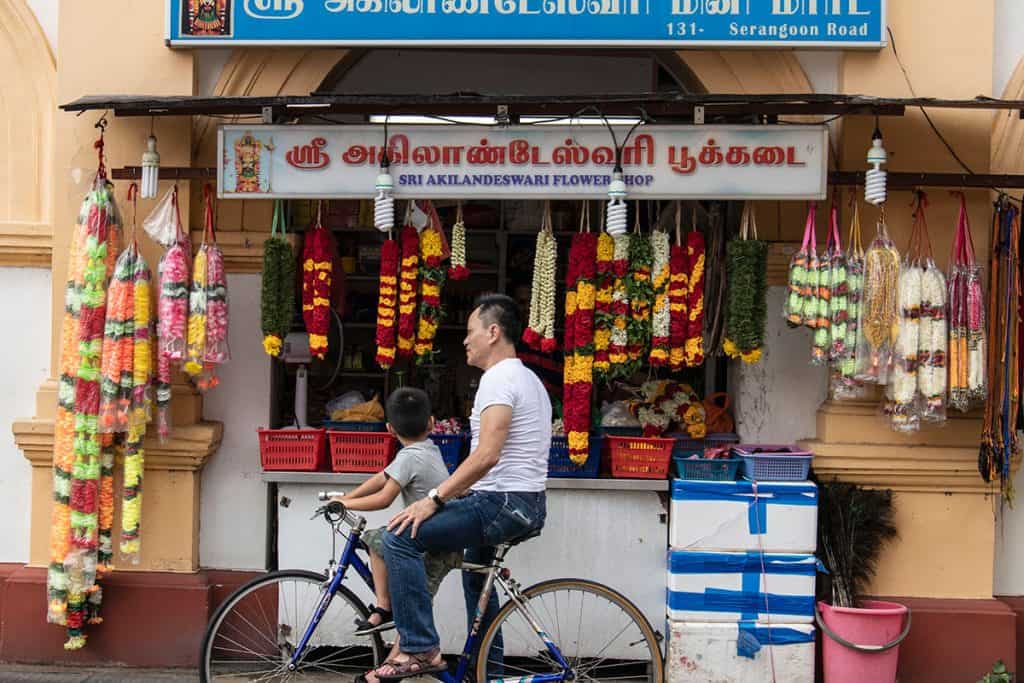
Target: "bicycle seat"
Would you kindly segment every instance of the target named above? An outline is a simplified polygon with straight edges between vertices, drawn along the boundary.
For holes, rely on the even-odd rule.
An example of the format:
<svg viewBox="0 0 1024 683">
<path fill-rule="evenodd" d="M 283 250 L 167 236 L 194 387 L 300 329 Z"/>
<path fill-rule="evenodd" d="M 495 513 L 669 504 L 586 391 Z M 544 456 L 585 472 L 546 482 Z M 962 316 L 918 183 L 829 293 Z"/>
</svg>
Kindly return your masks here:
<svg viewBox="0 0 1024 683">
<path fill-rule="evenodd" d="M 510 547 L 517 545 L 529 539 L 537 537 L 541 535 L 541 529 L 534 529 L 525 534 L 507 541 L 504 544 Z"/>
</svg>

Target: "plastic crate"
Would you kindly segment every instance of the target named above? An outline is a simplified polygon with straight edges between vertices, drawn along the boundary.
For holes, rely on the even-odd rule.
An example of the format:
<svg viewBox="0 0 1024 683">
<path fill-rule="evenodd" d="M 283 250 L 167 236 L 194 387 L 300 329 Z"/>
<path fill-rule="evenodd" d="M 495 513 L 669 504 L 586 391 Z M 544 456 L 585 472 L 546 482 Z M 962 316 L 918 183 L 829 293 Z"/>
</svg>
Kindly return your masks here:
<svg viewBox="0 0 1024 683">
<path fill-rule="evenodd" d="M 661 438 L 625 437 L 608 436 L 606 439 L 608 448 L 611 474 L 613 478 L 663 479 L 668 477 L 674 440 Z"/>
<path fill-rule="evenodd" d="M 599 478 L 599 471 L 605 438 L 599 435 L 591 434 L 589 438 L 589 452 L 587 460 L 581 465 L 575 464 L 570 458 L 567 437 L 563 436 L 553 436 L 551 440 L 548 468 L 548 476 L 552 478 Z"/>
<path fill-rule="evenodd" d="M 466 433 L 452 434 L 431 433 L 429 438 L 437 445 L 441 452 L 442 457 L 449 473 L 453 473 L 460 463 L 462 459 L 462 452 L 468 436 Z"/>
<path fill-rule="evenodd" d="M 325 429 L 258 429 L 261 464 L 265 471 L 319 471 L 327 469 L 326 452 L 324 445 Z"/>
<path fill-rule="evenodd" d="M 678 478 L 692 480 L 715 481 L 735 481 L 742 462 L 742 458 L 718 459 L 692 458 L 674 458 L 673 461 Z"/>
<path fill-rule="evenodd" d="M 397 448 L 397 442 L 389 433 L 369 432 L 351 432 L 327 431 L 330 444 L 331 467 L 334 472 L 378 472 L 385 468 L 394 458 Z"/>
<path fill-rule="evenodd" d="M 707 435 L 705 438 L 705 446 L 708 447 L 720 446 L 736 444 L 740 443 L 740 439 L 736 433 L 713 433 Z"/>
<path fill-rule="evenodd" d="M 674 439 L 672 455 L 673 459 L 679 459 L 688 458 L 694 455 L 703 456 L 705 448 L 705 440 L 691 438 L 685 433 L 670 433 L 665 435 L 665 437 Z"/>
<path fill-rule="evenodd" d="M 743 444 L 733 447 L 733 452 L 743 460 L 743 476 L 754 481 L 802 481 L 807 479 L 809 468 L 813 459 L 813 454 L 794 445 L 760 444 Z"/>
<path fill-rule="evenodd" d="M 641 437 L 643 434 L 643 428 L 638 426 L 631 427 L 601 426 L 600 429 L 602 435 L 607 436 L 634 437 Z"/>
<path fill-rule="evenodd" d="M 330 431 L 357 432 L 386 432 L 386 422 L 339 421 L 324 421 L 323 427 Z"/>
</svg>

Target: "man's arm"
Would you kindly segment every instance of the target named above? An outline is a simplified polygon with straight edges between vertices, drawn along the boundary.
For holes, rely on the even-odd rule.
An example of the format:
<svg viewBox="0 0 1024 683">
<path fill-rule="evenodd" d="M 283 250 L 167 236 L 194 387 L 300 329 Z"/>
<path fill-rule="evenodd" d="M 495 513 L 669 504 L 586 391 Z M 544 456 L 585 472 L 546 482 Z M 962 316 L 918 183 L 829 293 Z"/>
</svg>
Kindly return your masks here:
<svg viewBox="0 0 1024 683">
<path fill-rule="evenodd" d="M 453 474 L 438 487 L 438 494 L 445 500 L 455 497 L 461 494 L 486 475 L 499 461 L 501 451 L 507 439 L 512 417 L 512 408 L 506 405 L 496 404 L 485 409 L 481 415 L 480 435 L 477 448 L 461 463 Z"/>
</svg>

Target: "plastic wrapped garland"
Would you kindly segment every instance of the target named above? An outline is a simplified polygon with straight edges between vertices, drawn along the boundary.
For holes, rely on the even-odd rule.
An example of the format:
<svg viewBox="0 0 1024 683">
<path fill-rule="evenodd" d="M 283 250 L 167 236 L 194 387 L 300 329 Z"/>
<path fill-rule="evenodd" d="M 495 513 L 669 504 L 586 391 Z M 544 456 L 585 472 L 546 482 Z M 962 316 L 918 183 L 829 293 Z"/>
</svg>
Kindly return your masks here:
<svg viewBox="0 0 1024 683">
<path fill-rule="evenodd" d="M 123 432 L 127 430 L 132 394 L 133 371 L 134 317 L 134 285 L 133 280 L 137 253 L 133 244 L 118 257 L 108 292 L 102 355 L 101 384 L 101 398 L 98 430 L 103 433 Z"/>
<path fill-rule="evenodd" d="M 205 362 L 208 367 L 212 364 L 222 364 L 230 361 L 230 351 L 228 339 L 229 327 L 229 309 L 226 271 L 223 250 L 214 242 L 207 245 L 207 316 Z"/>
<path fill-rule="evenodd" d="M 883 215 L 878 224 L 876 235 L 865 255 L 864 266 L 864 285 L 861 303 L 861 315 L 858 338 L 856 379 L 863 381 L 884 385 L 888 382 L 889 371 L 900 313 L 899 294 L 900 256 L 888 234 Z"/>
<path fill-rule="evenodd" d="M 899 273 L 898 288 L 900 317 L 893 353 L 892 373 L 890 379 L 893 400 L 891 422 L 894 430 L 904 432 L 916 431 L 919 427 L 919 417 L 917 399 L 918 348 L 920 341 L 920 331 L 923 269 L 916 261 L 904 259 Z"/>
<path fill-rule="evenodd" d="M 832 356 L 832 345 L 834 334 L 832 328 L 833 306 L 832 297 L 833 289 L 838 280 L 839 273 L 833 273 L 833 263 L 837 257 L 836 250 L 840 250 L 838 256 L 841 257 L 841 246 L 839 242 L 837 218 L 837 210 L 833 202 L 830 212 L 830 219 L 826 247 L 820 259 L 818 275 L 818 287 L 816 299 L 817 315 L 814 334 L 812 338 L 811 361 L 812 365 L 825 365 Z M 844 285 L 846 273 L 842 273 Z"/>
<path fill-rule="evenodd" d="M 864 252 L 861 240 L 861 231 L 858 202 L 855 193 L 852 200 L 853 212 L 846 258 L 847 282 L 847 303 L 848 301 L 845 344 L 844 352 L 839 363 L 839 376 L 838 395 L 843 396 L 856 392 L 860 387 L 860 383 L 856 380 L 858 341 L 860 334 L 860 321 L 862 309 L 862 298 L 864 283 Z"/>
<path fill-rule="evenodd" d="M 193 262 L 192 281 L 189 297 L 189 310 L 187 328 L 187 346 L 184 367 L 185 372 L 191 377 L 197 377 L 203 370 L 206 344 L 207 302 L 207 250 L 204 242 L 199 249 Z"/>
<path fill-rule="evenodd" d="M 757 239 L 757 229 L 751 204 L 746 203 L 744 210 L 740 235 L 727 244 L 728 284 L 725 333 L 723 349 L 729 357 L 742 359 L 746 364 L 755 364 L 761 359 L 763 346 L 766 316 L 766 295 L 767 243 Z"/>
<path fill-rule="evenodd" d="M 933 422 L 943 422 L 946 418 L 947 369 L 946 364 L 948 329 L 946 314 L 946 300 L 947 294 L 945 276 L 930 258 L 926 263 L 922 277 L 922 290 L 921 329 L 919 347 L 918 386 L 924 402 L 921 407 L 921 418 Z"/>
<path fill-rule="evenodd" d="M 296 259 L 292 246 L 287 240 L 284 210 L 281 200 L 275 200 L 271 236 L 264 243 L 264 249 L 261 294 L 261 327 L 263 334 L 263 348 L 268 355 L 275 357 L 281 353 L 283 341 L 290 329 L 294 316 Z"/>
<path fill-rule="evenodd" d="M 986 313 L 980 277 L 980 268 L 976 262 L 965 198 L 962 193 L 956 232 L 950 257 L 947 284 L 949 315 L 948 369 L 949 405 L 964 413 L 974 405 L 984 400 L 987 392 Z"/>
<path fill-rule="evenodd" d="M 848 259 L 842 248 L 839 232 L 837 207 L 833 204 L 830 214 L 832 244 L 829 252 L 831 289 L 830 294 L 830 306 L 829 361 L 835 365 L 841 364 L 847 356 L 847 339 L 849 334 L 850 318 L 849 275 Z"/>
<path fill-rule="evenodd" d="M 811 256 L 816 250 L 815 219 L 817 202 L 810 202 L 808 210 L 803 238 L 800 249 L 791 258 L 788 274 L 787 296 L 783 312 L 784 318 L 789 326 L 793 328 L 804 326 L 813 327 L 817 319 L 816 307 L 809 301 L 816 293 L 817 283 L 811 283 Z"/>
</svg>

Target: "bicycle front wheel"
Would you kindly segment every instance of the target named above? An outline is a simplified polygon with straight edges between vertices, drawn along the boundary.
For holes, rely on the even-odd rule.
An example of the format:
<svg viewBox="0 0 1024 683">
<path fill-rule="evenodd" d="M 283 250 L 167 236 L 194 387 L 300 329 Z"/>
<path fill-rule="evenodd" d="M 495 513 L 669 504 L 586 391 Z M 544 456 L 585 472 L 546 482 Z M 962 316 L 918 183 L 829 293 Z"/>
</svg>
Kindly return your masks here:
<svg viewBox="0 0 1024 683">
<path fill-rule="evenodd" d="M 325 575 L 300 570 L 277 571 L 257 578 L 236 590 L 213 615 L 202 643 L 200 661 L 200 676 L 203 683 L 218 681 L 336 681 L 339 673 L 360 673 L 381 664 L 384 647 L 379 635 L 354 636 L 355 620 L 368 617 L 369 611 L 359 598 L 344 586 L 333 596 L 294 669 L 288 668 L 307 628 L 326 595 L 327 587 Z"/>
<path fill-rule="evenodd" d="M 536 584 L 522 591 L 525 607 L 543 633 L 552 640 L 575 675 L 575 680 L 592 681 L 634 680 L 661 683 L 663 679 L 663 662 L 658 638 L 645 617 L 626 597 L 602 584 L 585 580 L 559 579 Z M 476 662 L 476 680 L 480 682 L 503 678 L 519 679 L 537 675 L 560 673 L 562 669 L 523 611 L 512 599 L 503 605 L 482 638 Z"/>
</svg>

